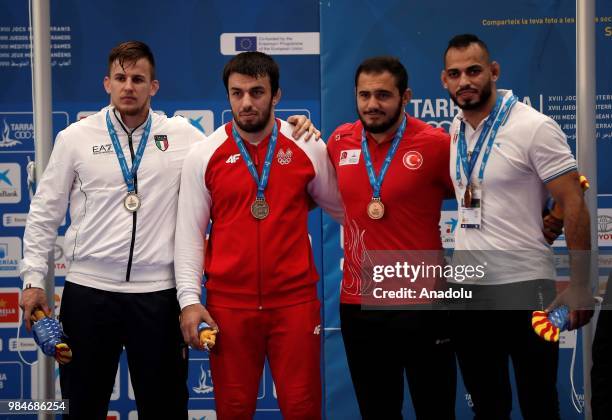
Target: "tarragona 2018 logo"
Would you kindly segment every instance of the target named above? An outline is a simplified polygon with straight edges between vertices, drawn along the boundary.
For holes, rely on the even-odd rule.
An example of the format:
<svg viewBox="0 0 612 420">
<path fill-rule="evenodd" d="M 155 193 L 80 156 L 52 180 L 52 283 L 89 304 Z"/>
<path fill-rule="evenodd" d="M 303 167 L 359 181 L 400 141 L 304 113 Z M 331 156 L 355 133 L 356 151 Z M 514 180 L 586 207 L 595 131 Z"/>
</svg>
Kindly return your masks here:
<svg viewBox="0 0 612 420">
<path fill-rule="evenodd" d="M 4 118 L 3 123 L 2 136 L 0 140 L 0 147 L 3 148 L 9 147 L 21 144 L 21 141 L 17 140 L 18 139 L 11 138 L 11 133 L 10 128 L 6 120 Z"/>
<path fill-rule="evenodd" d="M 34 134 L 33 129 L 33 125 L 31 122 L 23 123 L 19 123 L 8 121 L 4 117 L 1 129 L 0 148 L 6 148 L 21 145 L 24 140 L 33 140 Z"/>
</svg>

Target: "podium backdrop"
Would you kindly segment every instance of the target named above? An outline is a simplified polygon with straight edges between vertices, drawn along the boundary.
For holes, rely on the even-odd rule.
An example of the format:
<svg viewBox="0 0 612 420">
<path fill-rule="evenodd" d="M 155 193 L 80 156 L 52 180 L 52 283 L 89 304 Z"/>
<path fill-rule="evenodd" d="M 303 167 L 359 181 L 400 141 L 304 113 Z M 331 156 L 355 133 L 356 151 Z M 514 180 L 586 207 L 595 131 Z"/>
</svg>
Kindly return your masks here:
<svg viewBox="0 0 612 420">
<path fill-rule="evenodd" d="M 153 47 L 161 89 L 153 100 L 153 108 L 170 116 L 180 114 L 207 134 L 231 118 L 221 74 L 225 62 L 238 51 L 259 50 L 272 54 L 281 67 L 282 98 L 276 114 L 283 118 L 293 114 L 307 114 L 327 137 L 339 123 L 356 120 L 353 78 L 358 63 L 370 55 L 392 54 L 398 56 L 408 69 L 414 98 L 407 108 L 410 114 L 446 129 L 457 111 L 439 82 L 447 40 L 457 33 L 474 32 L 488 43 L 493 58 L 501 64 L 500 88 L 512 88 L 519 99 L 554 118 L 562 127 L 575 151 L 575 3 L 565 0 L 495 2 L 476 0 L 463 4 L 447 0 L 429 2 L 392 0 L 259 2 L 210 0 L 104 1 L 51 0 L 51 45 L 54 136 L 66 126 L 102 108 L 109 102 L 102 85 L 109 50 L 120 41 L 141 39 Z M 19 318 L 18 300 L 21 284 L 18 274 L 25 220 L 31 196 L 27 183 L 26 164 L 34 158 L 28 7 L 27 1 L 0 0 L 0 207 L 2 214 L 0 238 L 0 399 L 36 399 L 37 372 L 18 358 L 18 348 L 29 362 L 36 360 L 36 345 L 24 329 L 17 337 Z M 321 276 L 320 291 L 323 304 L 324 400 L 327 419 L 359 418 L 339 330 L 338 303 L 342 261 L 341 229 L 318 209 L 311 213 L 309 224 L 315 258 Z M 599 196 L 599 246 L 612 248 L 612 167 L 608 161 L 612 147 L 612 2 L 599 0 L 596 11 L 597 73 L 597 129 Z M 560 355 L 559 384 L 562 418 L 581 418 L 575 407 L 581 408 L 583 397 L 580 334 L 565 334 Z M 207 353 L 192 351 L 190 355 L 190 419 L 216 419 Z M 109 418 L 135 420 L 136 410 L 126 362 L 123 356 L 109 408 Z M 256 419 L 280 418 L 273 381 L 267 367 L 260 386 Z M 61 245 L 68 221 L 60 229 L 56 249 L 56 312 L 60 306 L 66 268 Z M 454 203 L 446 202 L 439 222 L 445 247 L 453 248 Z M 471 418 L 470 400 L 459 380 L 457 399 L 457 418 Z M 410 398 L 406 393 L 405 414 L 412 413 Z M 570 369 L 574 348 L 578 348 L 575 369 Z M 573 397 L 569 374 L 573 374 L 575 393 Z M 376 354 L 373 348 L 372 369 L 376 369 Z M 601 267 L 609 267 L 612 262 L 604 259 Z"/>
</svg>

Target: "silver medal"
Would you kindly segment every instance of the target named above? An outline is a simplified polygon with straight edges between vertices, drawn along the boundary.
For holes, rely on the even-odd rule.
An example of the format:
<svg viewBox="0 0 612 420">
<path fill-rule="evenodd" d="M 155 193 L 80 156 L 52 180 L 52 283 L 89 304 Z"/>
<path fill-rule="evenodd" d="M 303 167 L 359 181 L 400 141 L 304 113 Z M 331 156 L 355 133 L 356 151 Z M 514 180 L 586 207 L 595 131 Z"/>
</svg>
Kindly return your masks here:
<svg viewBox="0 0 612 420">
<path fill-rule="evenodd" d="M 134 192 L 130 192 L 125 198 L 123 203 L 126 210 L 130 212 L 135 212 L 140 208 L 141 204 L 141 200 L 139 196 L 135 193 Z"/>
</svg>

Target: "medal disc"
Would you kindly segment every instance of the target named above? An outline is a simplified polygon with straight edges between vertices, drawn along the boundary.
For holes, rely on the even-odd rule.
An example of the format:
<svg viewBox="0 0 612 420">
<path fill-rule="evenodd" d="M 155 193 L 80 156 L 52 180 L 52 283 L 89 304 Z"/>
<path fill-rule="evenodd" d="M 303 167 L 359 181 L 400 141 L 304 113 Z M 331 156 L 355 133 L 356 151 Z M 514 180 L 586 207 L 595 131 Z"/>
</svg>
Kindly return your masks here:
<svg viewBox="0 0 612 420">
<path fill-rule="evenodd" d="M 267 217 L 269 213 L 269 206 L 267 202 L 262 198 L 257 198 L 251 206 L 251 213 L 256 219 L 261 220 Z"/>
<path fill-rule="evenodd" d="M 472 186 L 469 184 L 468 184 L 465 192 L 463 202 L 463 206 L 467 208 L 470 208 L 472 203 Z"/>
<path fill-rule="evenodd" d="M 375 220 L 380 219 L 383 217 L 385 209 L 383 204 L 380 199 L 372 199 L 368 204 L 367 209 L 367 213 L 370 218 Z"/>
<path fill-rule="evenodd" d="M 124 208 L 130 212 L 135 212 L 139 209 L 141 205 L 141 201 L 139 196 L 135 193 L 128 193 L 124 200 Z"/>
</svg>

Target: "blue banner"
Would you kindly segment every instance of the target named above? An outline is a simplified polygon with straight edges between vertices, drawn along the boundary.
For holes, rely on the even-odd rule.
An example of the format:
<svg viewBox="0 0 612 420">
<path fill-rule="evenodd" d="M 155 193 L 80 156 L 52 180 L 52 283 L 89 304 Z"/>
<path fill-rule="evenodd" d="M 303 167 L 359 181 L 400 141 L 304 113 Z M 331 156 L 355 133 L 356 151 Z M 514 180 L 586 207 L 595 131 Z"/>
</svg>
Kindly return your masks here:
<svg viewBox="0 0 612 420">
<path fill-rule="evenodd" d="M 318 125 L 320 120 L 319 50 L 319 7 L 306 0 L 281 4 L 268 0 L 256 3 L 240 1 L 229 6 L 221 1 L 204 2 L 193 0 L 175 2 L 117 1 L 105 2 L 69 0 L 51 3 L 51 51 L 54 137 L 64 128 L 106 106 L 110 100 L 101 83 L 108 72 L 108 52 L 120 42 L 132 39 L 142 40 L 152 48 L 156 61 L 156 76 L 161 88 L 152 101 L 152 108 L 169 116 L 182 115 L 206 135 L 232 118 L 222 76 L 223 67 L 230 58 L 239 52 L 256 49 L 272 54 L 280 67 L 282 98 L 276 109 L 276 116 L 283 119 L 296 114 L 306 115 Z M 28 6 L 27 2 L 1 2 L 0 8 L 0 193 L 3 223 L 0 227 L 0 277 L 5 277 L 0 288 L 0 301 L 7 303 L 0 312 L 0 365 L 0 398 L 37 398 L 38 372 L 19 361 L 16 351 L 19 346 L 28 362 L 36 359 L 36 346 L 24 328 L 21 332 L 21 338 L 17 338 L 19 290 L 22 284 L 18 277 L 23 231 L 30 201 L 27 179 L 26 166 L 34 157 Z M 207 353 L 193 350 L 189 366 L 189 419 L 215 419 L 216 415 Z M 136 419 L 135 404 L 126 359 L 122 356 L 109 408 L 109 418 Z M 269 368 L 266 364 L 258 395 L 256 419 L 280 418 L 275 388 Z M 56 315 L 59 311 L 66 269 L 62 246 L 64 233 L 71 220 L 67 220 L 60 229 L 56 249 Z M 320 272 L 322 267 L 321 210 L 315 210 L 310 214 L 309 225 L 315 260 Z M 59 380 L 55 381 L 59 398 Z"/>
<path fill-rule="evenodd" d="M 371 56 L 384 55 L 397 56 L 407 68 L 413 97 L 407 108 L 409 114 L 437 127 L 448 129 L 453 118 L 459 110 L 442 87 L 440 76 L 443 69 L 443 55 L 449 40 L 456 34 L 474 33 L 487 43 L 493 60 L 501 64 L 501 75 L 497 83 L 498 88 L 512 89 L 519 100 L 550 116 L 562 127 L 574 152 L 576 139 L 575 114 L 576 7 L 573 1 L 539 1 L 521 0 L 509 2 L 472 1 L 467 8 L 449 0 L 429 2 L 408 2 L 396 0 L 354 2 L 334 1 L 321 3 L 321 103 L 323 132 L 329 135 L 339 124 L 357 120 L 354 89 L 354 74 L 361 61 Z M 326 413 L 333 419 L 356 418 L 359 414 L 350 380 L 344 382 L 339 379 L 347 369 L 337 314 L 342 258 L 342 232 L 332 220 L 324 217 L 324 279 L 326 322 L 325 341 Z M 607 159 L 612 150 L 612 79 L 612 3 L 597 2 L 595 28 L 597 51 L 597 134 L 599 205 L 599 230 L 600 246 L 612 246 L 610 239 L 612 224 L 610 201 L 612 197 L 612 171 Z M 573 332 L 562 338 L 559 367 L 558 382 L 562 418 L 582 418 L 584 395 L 581 362 L 572 369 L 572 360 L 581 361 L 580 335 Z M 441 216 L 440 229 L 444 246 L 452 249 L 457 221 L 455 200 L 447 200 Z M 457 418 L 471 418 L 471 401 L 458 374 Z M 409 396 L 405 393 L 404 418 L 414 418 Z M 515 397 L 513 418 L 520 418 Z M 561 238 L 555 245 L 563 247 L 565 241 Z M 570 374 L 573 378 L 574 392 L 570 382 Z"/>
<path fill-rule="evenodd" d="M 90 1 L 64 0 L 51 3 L 51 50 L 54 136 L 68 125 L 104 107 L 109 101 L 101 83 L 108 70 L 107 56 L 111 48 L 123 40 L 138 39 L 148 43 L 155 54 L 160 90 L 151 103 L 154 111 L 183 116 L 207 135 L 232 118 L 221 76 L 224 64 L 238 52 L 258 50 L 273 55 L 281 70 L 282 99 L 275 115 L 283 119 L 296 114 L 307 115 L 328 136 L 341 123 L 356 120 L 353 76 L 358 64 L 368 56 L 388 54 L 398 56 L 408 69 L 413 97 L 407 108 L 409 114 L 446 130 L 458 110 L 439 81 L 447 41 L 455 34 L 473 32 L 486 41 L 493 57 L 502 66 L 498 88 L 511 88 L 519 100 L 557 120 L 575 151 L 575 2 L 562 0 L 498 2 L 475 0 L 467 8 L 449 0 L 422 2 L 394 0 L 335 1 L 249 2 L 242 0 L 232 2 L 187 0 L 173 1 Z M 0 208 L 3 214 L 0 229 L 0 303 L 0 398 L 37 398 L 38 372 L 19 360 L 17 348 L 30 363 L 36 358 L 36 345 L 24 329 L 17 338 L 19 319 L 18 299 L 22 284 L 17 275 L 22 253 L 22 236 L 31 196 L 26 167 L 34 158 L 28 2 L 0 2 Z M 310 214 L 309 227 L 315 261 L 321 275 L 320 290 L 323 306 L 324 413 L 329 419 L 354 419 L 359 415 L 344 352 L 338 312 L 343 256 L 341 227 L 317 209 Z M 612 2 L 597 2 L 595 29 L 597 52 L 597 133 L 599 200 L 598 233 L 601 247 L 612 247 L 612 170 L 606 158 L 612 154 L 612 26 Z M 566 334 L 561 345 L 558 386 L 563 418 L 582 418 L 578 411 L 584 403 L 581 362 L 571 371 L 572 360 L 581 361 L 580 334 Z M 192 351 L 189 370 L 190 419 L 216 419 L 209 363 L 205 352 Z M 136 410 L 126 360 L 122 357 L 109 409 L 109 418 L 134 419 Z M 259 389 L 256 419 L 280 418 L 274 385 L 267 364 Z M 55 254 L 56 281 L 55 308 L 58 314 L 66 270 L 62 244 L 69 218 L 60 228 Z M 451 249 L 457 221 L 454 201 L 446 201 L 439 225 L 444 246 Z M 470 400 L 458 376 L 457 417 L 471 419 Z M 413 418 L 410 399 L 406 393 L 404 415 Z M 562 237 L 556 245 L 565 246 Z"/>
</svg>

